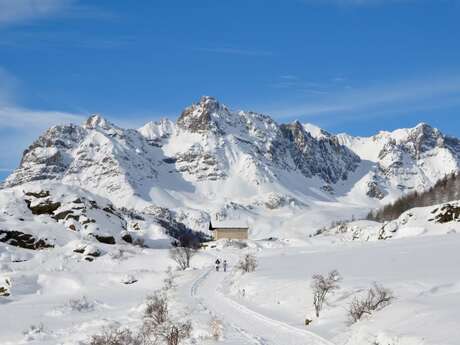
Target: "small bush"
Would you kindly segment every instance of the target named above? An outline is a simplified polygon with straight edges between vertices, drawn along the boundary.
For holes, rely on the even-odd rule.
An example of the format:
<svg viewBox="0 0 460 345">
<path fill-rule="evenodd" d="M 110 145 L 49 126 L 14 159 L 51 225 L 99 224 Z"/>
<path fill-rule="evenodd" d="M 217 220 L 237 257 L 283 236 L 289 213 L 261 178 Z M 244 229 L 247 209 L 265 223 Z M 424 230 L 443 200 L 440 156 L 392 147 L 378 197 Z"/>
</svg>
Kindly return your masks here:
<svg viewBox="0 0 460 345">
<path fill-rule="evenodd" d="M 90 340 L 89 345 L 143 345 L 141 338 L 137 335 L 133 333 L 127 328 L 122 328 L 110 327 L 103 330 L 102 334 L 98 335 L 93 335 Z"/>
<path fill-rule="evenodd" d="M 365 315 L 369 315 L 373 312 L 381 309 L 389 305 L 395 298 L 392 291 L 376 283 L 374 283 L 372 287 L 368 289 L 366 296 L 359 298 L 360 297 L 355 297 L 352 302 L 349 309 L 348 313 L 350 318 L 353 323 L 358 321 Z"/>
<path fill-rule="evenodd" d="M 169 290 L 175 288 L 174 275 L 172 270 L 169 266 L 166 272 L 167 276 L 163 281 L 164 283 L 164 290 Z"/>
<path fill-rule="evenodd" d="M 190 320 L 182 323 L 175 323 L 170 321 L 163 324 L 157 329 L 157 333 L 159 337 L 165 341 L 167 345 L 179 345 L 180 341 L 189 337 L 192 330 L 192 326 Z"/>
<path fill-rule="evenodd" d="M 237 266 L 237 268 L 241 270 L 242 272 L 247 273 L 255 271 L 255 270 L 257 266 L 257 260 L 255 256 L 250 254 L 246 254 L 239 262 Z"/>
<path fill-rule="evenodd" d="M 144 319 L 148 319 L 152 322 L 155 327 L 167 321 L 168 319 L 168 300 L 165 294 L 157 292 L 155 294 L 147 297 L 146 304 L 146 308 L 144 314 Z"/>
<path fill-rule="evenodd" d="M 11 281 L 9 278 L 4 278 L 4 285 L 2 286 L 0 286 L 0 296 L 4 296 L 6 297 L 10 295 Z"/>
<path fill-rule="evenodd" d="M 315 308 L 316 317 L 319 317 L 321 311 L 323 307 L 324 302 L 326 301 L 327 295 L 335 290 L 339 289 L 339 283 L 342 279 L 341 274 L 336 270 L 330 271 L 327 277 L 320 274 L 313 275 L 312 280 L 311 286 L 313 290 L 313 304 Z"/>
<path fill-rule="evenodd" d="M 44 327 L 43 323 L 41 323 L 37 325 L 30 325 L 29 329 L 23 332 L 24 336 L 25 335 L 33 333 L 32 334 L 44 333 Z"/>
<path fill-rule="evenodd" d="M 69 300 L 68 305 L 71 311 L 84 312 L 86 312 L 94 310 L 94 303 L 90 302 L 84 295 L 82 298 L 78 299 L 71 299 Z"/>
<path fill-rule="evenodd" d="M 221 339 L 223 331 L 222 333 L 222 330 L 223 326 L 221 321 L 219 319 L 213 318 L 210 323 L 211 333 L 212 336 L 215 341 L 217 341 Z"/>
<path fill-rule="evenodd" d="M 181 341 L 191 336 L 192 326 L 190 321 L 181 322 L 171 319 L 169 315 L 168 304 L 168 300 L 164 290 L 160 290 L 147 297 L 142 326 L 135 333 L 125 328 L 107 328 L 99 335 L 92 336 L 89 345 L 179 345 Z"/>
<path fill-rule="evenodd" d="M 191 258 L 195 255 L 196 251 L 194 249 L 187 247 L 175 247 L 177 248 L 172 248 L 170 251 L 170 255 L 173 260 L 177 263 L 178 267 L 180 270 L 184 270 L 190 267 L 190 262 Z"/>
</svg>

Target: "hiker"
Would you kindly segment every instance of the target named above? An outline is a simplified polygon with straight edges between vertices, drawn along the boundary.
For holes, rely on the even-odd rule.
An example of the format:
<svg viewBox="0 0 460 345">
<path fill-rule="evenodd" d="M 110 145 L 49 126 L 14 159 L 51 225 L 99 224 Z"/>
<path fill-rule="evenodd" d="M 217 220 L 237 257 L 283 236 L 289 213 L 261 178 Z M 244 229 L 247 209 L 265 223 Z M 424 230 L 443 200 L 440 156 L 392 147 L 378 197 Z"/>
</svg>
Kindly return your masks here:
<svg viewBox="0 0 460 345">
<path fill-rule="evenodd" d="M 224 260 L 223 265 L 224 272 L 228 271 L 227 270 L 227 262 L 228 261 Z"/>
<path fill-rule="evenodd" d="M 221 263 L 219 259 L 217 258 L 215 262 L 216 266 L 216 272 L 218 272 L 220 267 L 220 263 Z"/>
</svg>

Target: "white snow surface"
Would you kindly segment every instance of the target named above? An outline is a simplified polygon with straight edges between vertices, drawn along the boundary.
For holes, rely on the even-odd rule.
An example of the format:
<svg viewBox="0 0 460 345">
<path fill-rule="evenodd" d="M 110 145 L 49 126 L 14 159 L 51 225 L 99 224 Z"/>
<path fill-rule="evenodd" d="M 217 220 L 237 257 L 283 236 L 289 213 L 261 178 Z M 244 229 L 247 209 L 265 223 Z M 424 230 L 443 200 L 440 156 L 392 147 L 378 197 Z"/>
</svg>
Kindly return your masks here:
<svg viewBox="0 0 460 345">
<path fill-rule="evenodd" d="M 372 345 L 376 343 L 390 345 L 457 345 L 460 337 L 457 321 L 460 316 L 460 281 L 457 273 L 460 262 L 458 251 L 460 240 L 459 234 L 452 233 L 435 236 L 414 236 L 384 241 L 345 242 L 326 237 L 306 241 L 292 240 L 272 240 L 250 241 L 241 250 L 239 244 L 223 240 L 213 243 L 193 257 L 191 270 L 175 273 L 175 288 L 168 292 L 170 303 L 181 318 L 192 320 L 193 327 L 192 338 L 185 343 L 214 344 L 210 326 L 214 319 L 221 323 L 222 331 L 218 343 L 233 345 L 257 344 Z M 0 244 L 0 262 L 3 277 L 11 280 L 12 284 L 10 297 L 0 297 L 1 314 L 13 316 L 2 320 L 0 327 L 0 344 L 85 344 L 92 334 L 99 334 L 105 326 L 116 325 L 136 329 L 140 325 L 146 296 L 161 287 L 166 268 L 174 265 L 165 249 L 145 249 L 124 245 L 106 246 L 107 254 L 91 262 L 84 261 L 67 246 L 39 251 L 29 251 Z M 347 309 L 353 297 L 362 295 L 374 281 L 393 291 L 396 298 L 391 304 L 354 324 L 349 323 Z M 325 274 L 335 268 L 343 277 L 339 290 L 329 296 L 319 319 L 315 317 L 312 303 L 311 278 L 314 273 Z M 259 264 L 256 271 L 244 274 L 237 269 L 237 261 L 248 252 L 255 255 Z M 213 263 L 216 258 L 228 260 L 228 272 L 215 272 Z M 304 324 L 305 318 L 313 320 L 309 327 Z M 33 331 L 31 325 L 40 328 L 39 332 Z"/>
</svg>

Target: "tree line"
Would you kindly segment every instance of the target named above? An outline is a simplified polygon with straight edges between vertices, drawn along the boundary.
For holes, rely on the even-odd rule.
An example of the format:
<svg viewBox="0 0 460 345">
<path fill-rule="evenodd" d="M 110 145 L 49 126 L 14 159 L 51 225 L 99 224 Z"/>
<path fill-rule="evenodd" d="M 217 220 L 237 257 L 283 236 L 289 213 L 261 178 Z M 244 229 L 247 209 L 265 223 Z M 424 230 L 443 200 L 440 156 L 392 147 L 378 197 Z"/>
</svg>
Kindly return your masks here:
<svg viewBox="0 0 460 345">
<path fill-rule="evenodd" d="M 366 219 L 380 222 L 395 220 L 403 213 L 408 210 L 417 207 L 424 207 L 449 202 L 455 200 L 460 200 L 460 174 L 456 172 L 447 175 L 443 178 L 436 182 L 434 186 L 425 191 L 421 192 L 414 191 L 403 196 L 394 202 L 387 205 L 380 209 L 371 211 L 367 216 Z"/>
</svg>

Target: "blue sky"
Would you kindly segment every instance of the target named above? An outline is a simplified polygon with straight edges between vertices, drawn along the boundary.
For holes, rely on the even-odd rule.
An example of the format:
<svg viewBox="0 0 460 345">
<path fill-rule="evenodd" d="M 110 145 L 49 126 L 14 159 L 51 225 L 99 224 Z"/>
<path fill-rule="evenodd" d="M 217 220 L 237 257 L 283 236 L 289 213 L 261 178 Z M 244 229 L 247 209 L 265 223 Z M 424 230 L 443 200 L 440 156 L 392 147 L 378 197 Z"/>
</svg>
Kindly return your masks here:
<svg viewBox="0 0 460 345">
<path fill-rule="evenodd" d="M 0 178 L 17 165 L 22 151 L 41 132 L 52 124 L 81 121 L 91 113 L 99 112 L 121 126 L 136 127 L 162 116 L 176 118 L 183 108 L 203 95 L 213 95 L 232 108 L 264 112 L 283 122 L 298 120 L 317 124 L 333 132 L 347 132 L 357 135 L 370 135 L 381 129 L 389 130 L 427 122 L 452 135 L 460 136 L 460 0 L 276 0 L 190 1 L 52 0 L 0 0 Z"/>
</svg>

